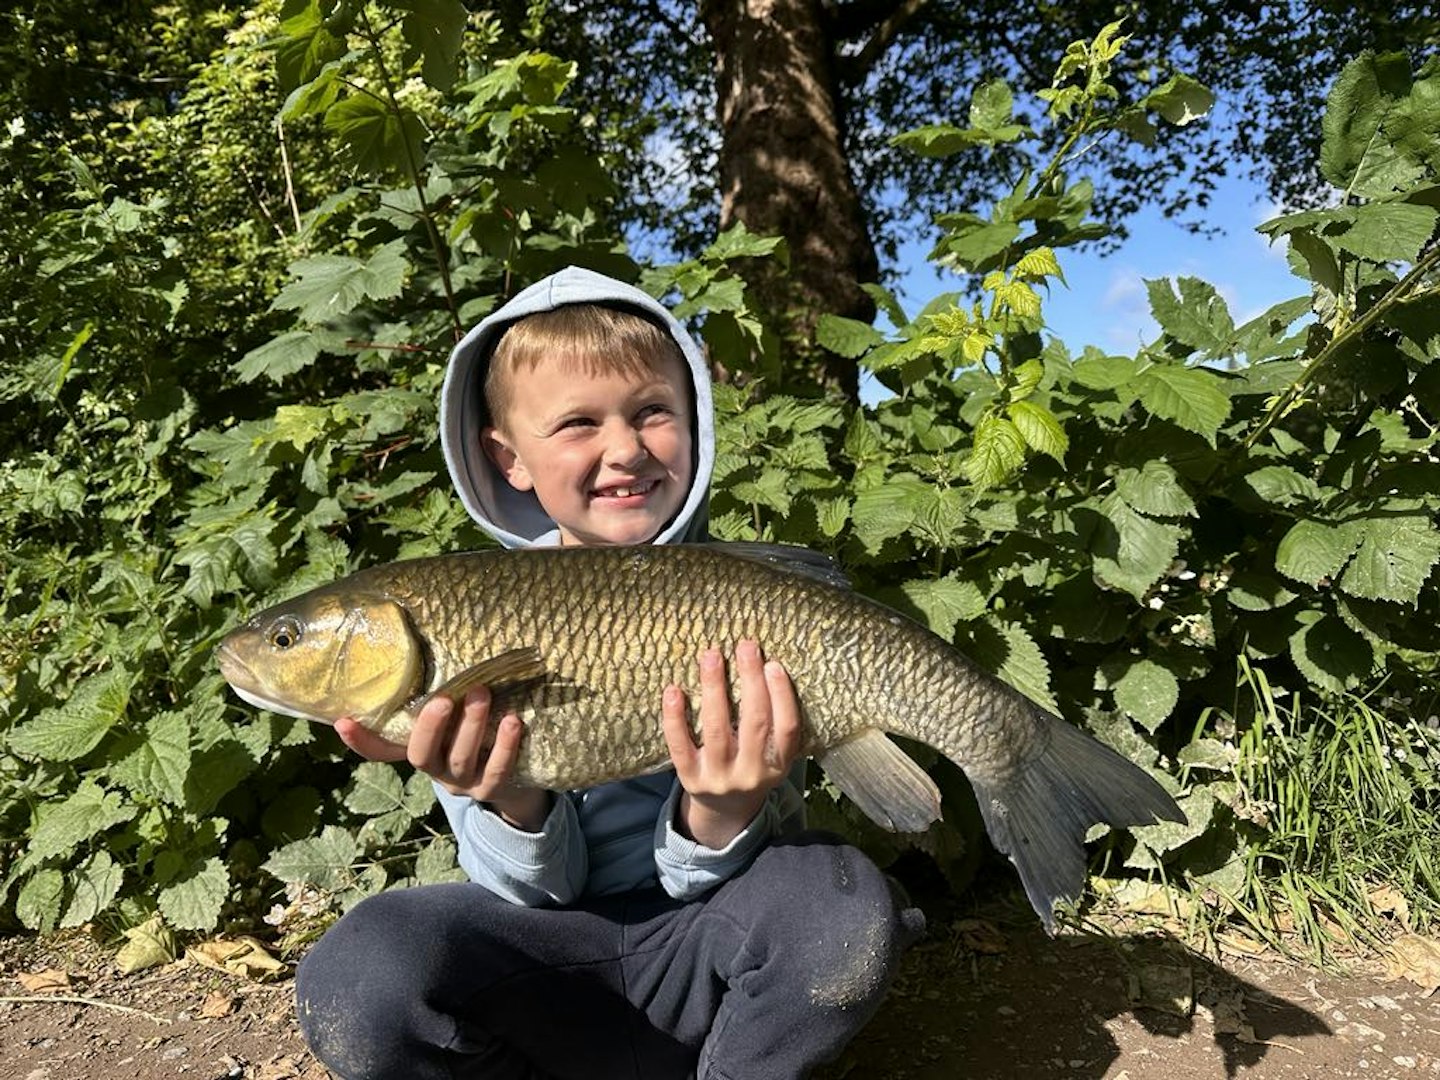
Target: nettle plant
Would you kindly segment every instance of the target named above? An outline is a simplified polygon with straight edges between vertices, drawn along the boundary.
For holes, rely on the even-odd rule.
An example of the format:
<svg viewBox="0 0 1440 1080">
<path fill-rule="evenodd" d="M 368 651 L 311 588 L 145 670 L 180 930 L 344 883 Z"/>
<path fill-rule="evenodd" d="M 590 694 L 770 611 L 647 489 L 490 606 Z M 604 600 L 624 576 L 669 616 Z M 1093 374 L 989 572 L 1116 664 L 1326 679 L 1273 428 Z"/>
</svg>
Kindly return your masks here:
<svg viewBox="0 0 1440 1080">
<path fill-rule="evenodd" d="M 1247 731 L 1254 698 L 1237 685 L 1240 659 L 1264 669 L 1276 690 L 1361 691 L 1386 681 L 1396 703 L 1431 701 L 1439 652 L 1440 501 L 1440 287 L 1437 282 L 1440 163 L 1440 63 L 1413 72 L 1403 55 L 1357 58 L 1332 88 L 1323 123 L 1323 173 L 1335 190 L 1331 207 L 1278 217 L 1260 230 L 1288 247 L 1299 295 L 1239 327 L 1215 288 L 1192 277 L 1146 283 L 1160 336 L 1131 356 L 1070 348 L 1042 332 L 1044 291 L 1064 283 L 1058 251 L 1108 231 L 1087 219 L 1092 186 L 1066 172 L 1092 138 L 1154 134 L 1150 116 L 1186 123 L 1209 106 L 1204 90 L 1180 76 L 1131 106 L 1118 105 L 1105 77 L 1124 40 L 1112 26 L 1093 42 L 1071 46 L 1044 100 L 1047 122 L 1066 126 L 1062 149 L 1042 169 L 1026 169 L 988 212 L 943 214 L 932 259 L 969 277 L 970 293 L 939 298 L 913 319 L 883 290 L 873 292 L 897 332 L 832 317 L 820 325 L 820 342 L 861 362 L 890 392 L 875 405 L 848 411 L 829 404 L 729 394 L 716 480 L 715 517 L 724 534 L 808 543 L 836 553 L 860 587 L 908 611 L 1037 700 L 1078 720 L 1160 776 L 1179 796 L 1190 824 L 1139 829 L 1117 854 L 1130 869 L 1183 874 L 1234 897 L 1244 884 L 1243 838 L 1267 823 L 1237 768 L 1236 722 Z M 938 125 L 896 139 L 927 155 L 1021 149 L 1032 132 L 1014 120 L 1011 90 L 993 82 L 977 90 L 966 128 Z M 961 787 L 954 796 L 963 835 L 923 841 L 953 875 L 967 874 L 976 830 Z M 1440 735 L 1430 763 L 1412 755 L 1421 791 L 1440 755 Z M 874 851 L 893 856 L 895 841 L 869 834 Z"/>
</svg>

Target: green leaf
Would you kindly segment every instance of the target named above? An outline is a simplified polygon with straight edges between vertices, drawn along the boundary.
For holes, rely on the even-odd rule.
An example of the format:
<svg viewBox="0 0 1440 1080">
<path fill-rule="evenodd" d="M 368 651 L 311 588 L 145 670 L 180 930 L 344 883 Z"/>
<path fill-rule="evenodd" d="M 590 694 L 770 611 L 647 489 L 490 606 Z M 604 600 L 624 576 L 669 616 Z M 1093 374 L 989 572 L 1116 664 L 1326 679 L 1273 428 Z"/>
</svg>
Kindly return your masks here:
<svg viewBox="0 0 1440 1080">
<path fill-rule="evenodd" d="M 337 102 L 325 114 L 324 127 L 340 139 L 356 167 L 365 172 L 386 176 L 408 177 L 419 168 L 423 159 L 424 129 L 417 115 L 402 107 L 398 111 L 386 102 L 367 93 L 355 93 Z"/>
<path fill-rule="evenodd" d="M 885 341 L 884 335 L 870 325 L 857 320 L 826 314 L 818 320 L 816 328 L 816 341 L 822 347 L 848 359 L 858 359 L 873 347 Z"/>
<path fill-rule="evenodd" d="M 1363 636 L 1350 628 L 1338 617 L 1311 610 L 1302 612 L 1297 618 L 1302 627 L 1290 637 L 1290 655 L 1300 672 L 1311 682 L 1322 689 L 1337 692 L 1355 687 L 1375 669 L 1375 658 L 1373 649 Z"/>
<path fill-rule="evenodd" d="M 924 125 L 890 137 L 890 145 L 911 151 L 925 157 L 947 157 L 972 147 L 988 143 L 992 137 L 988 132 L 974 129 L 964 129 L 948 124 Z"/>
<path fill-rule="evenodd" d="M 957 637 L 957 644 L 965 654 L 1048 711 L 1059 713 L 1058 705 L 1051 691 L 1049 666 L 1043 654 L 1028 632 L 1017 623 L 1003 621 L 988 615 L 984 620 L 962 629 Z"/>
<path fill-rule="evenodd" d="M 1269 575 L 1251 571 L 1241 571 L 1232 578 L 1226 591 L 1231 604 L 1244 611 L 1265 611 L 1284 606 L 1296 598 L 1296 594 L 1283 585 L 1279 580 Z"/>
<path fill-rule="evenodd" d="M 408 263 L 404 253 L 404 241 L 395 241 L 376 250 L 368 261 L 342 256 L 322 255 L 297 260 L 288 267 L 295 279 L 283 288 L 272 303 L 274 309 L 297 309 L 302 319 L 311 323 L 322 323 L 349 312 L 367 299 L 388 299 L 400 296 Z"/>
<path fill-rule="evenodd" d="M 330 33 L 323 25 L 324 20 L 318 0 L 310 0 L 298 12 L 283 19 L 279 26 L 279 36 L 276 46 L 277 69 L 282 89 L 289 90 L 314 78 L 327 63 L 344 55 L 347 49 L 344 40 Z"/>
<path fill-rule="evenodd" d="M 1275 565 L 1278 571 L 1293 580 L 1309 586 L 1314 586 L 1336 577 L 1363 540 L 1363 529 L 1351 523 L 1339 525 L 1308 519 L 1298 522 L 1288 530 L 1277 547 Z"/>
<path fill-rule="evenodd" d="M 1173 672 L 1153 660 L 1139 659 L 1123 664 L 1123 670 L 1110 680 L 1116 705 L 1135 720 L 1149 732 L 1154 733 L 1160 725 L 1173 711 L 1179 699 L 1179 683 Z"/>
<path fill-rule="evenodd" d="M 1192 277 L 1183 277 L 1178 280 L 1179 294 L 1178 299 L 1168 278 L 1145 281 L 1152 313 L 1163 330 L 1176 341 L 1213 357 L 1222 355 L 1230 348 L 1235 332 L 1234 324 L 1225 301 L 1211 284 Z"/>
<path fill-rule="evenodd" d="M 1288 466 L 1272 465 L 1257 469 L 1245 476 L 1243 481 L 1259 498 L 1267 503 L 1284 506 L 1296 503 L 1312 503 L 1319 500 L 1320 494 L 1319 488 L 1315 481 Z"/>
<path fill-rule="evenodd" d="M 251 382 L 263 376 L 276 383 L 282 382 L 284 378 L 313 364 L 320 354 L 320 347 L 313 332 L 308 330 L 292 330 L 248 352 L 235 366 L 236 377 L 242 382 Z"/>
<path fill-rule="evenodd" d="M 1002 79 L 995 78 L 982 83 L 975 91 L 969 107 L 969 122 L 972 128 L 990 130 L 1009 124 L 1013 113 L 1013 92 Z"/>
<path fill-rule="evenodd" d="M 1201 83 L 1186 75 L 1176 75 L 1145 96 L 1140 103 L 1143 107 L 1157 112 L 1170 124 L 1183 127 L 1207 115 L 1213 106 L 1215 99 L 1213 93 Z"/>
<path fill-rule="evenodd" d="M 1229 416 L 1231 407 L 1229 398 L 1222 389 L 1219 377 L 1209 370 L 1161 364 L 1155 364 L 1138 373 L 1134 384 L 1143 405 L 1154 415 L 1202 436 L 1213 448 L 1218 430 Z"/>
<path fill-rule="evenodd" d="M 403 36 L 409 45 L 423 56 L 422 74 L 426 83 L 439 90 L 448 90 L 457 75 L 457 63 L 469 14 L 461 0 L 395 0 L 395 6 L 409 11 L 402 23 Z"/>
<path fill-rule="evenodd" d="M 1197 510 L 1193 499 L 1184 488 L 1174 468 L 1163 460 L 1148 460 L 1139 468 L 1123 468 L 1116 475 L 1116 492 L 1130 507 L 1147 515 L 1159 517 L 1197 516 Z"/>
<path fill-rule="evenodd" d="M 1440 533 L 1424 514 L 1411 514 L 1379 517 L 1365 521 L 1360 530 L 1361 540 L 1359 548 L 1340 580 L 1339 587 L 1350 595 L 1370 600 L 1385 600 L 1412 605 L 1418 605 L 1421 590 L 1440 557 Z"/>
<path fill-rule="evenodd" d="M 1010 221 L 988 222 L 978 219 L 972 222 L 959 223 L 938 243 L 936 252 L 943 255 L 942 261 L 969 270 L 978 270 L 1008 248 L 1020 235 L 1020 224 Z"/>
<path fill-rule="evenodd" d="M 1217 799 L 1202 786 L 1177 799 L 1177 804 L 1187 820 L 1183 823 L 1165 822 L 1153 825 L 1133 827 L 1131 831 L 1139 842 L 1124 864 L 1128 867 L 1138 869 L 1155 869 L 1162 865 L 1158 857 L 1175 850 L 1206 833 L 1210 827 Z"/>
<path fill-rule="evenodd" d="M 219 858 L 211 857 L 193 863 L 159 892 L 158 907 L 168 924 L 178 929 L 209 930 L 218 925 L 222 907 L 229 894 L 230 884 L 229 872 Z"/>
<path fill-rule="evenodd" d="M 1013 422 L 1003 417 L 992 414 L 982 418 L 976 426 L 972 449 L 963 466 L 966 475 L 978 489 L 983 490 L 998 486 L 1019 470 L 1024 461 L 1026 442 L 1020 431 Z"/>
<path fill-rule="evenodd" d="M 1037 452 L 1046 454 L 1062 464 L 1069 445 L 1068 438 L 1059 421 L 1050 409 L 1031 401 L 1014 401 L 1005 408 L 1006 413 L 1029 447 Z"/>
<path fill-rule="evenodd" d="M 353 877 L 352 865 L 360 854 L 359 846 L 349 832 L 334 825 L 327 825 L 318 837 L 309 838 L 288 844 L 276 851 L 264 865 L 264 869 L 283 882 L 303 882 L 328 891 L 337 891 L 349 884 Z"/>
<path fill-rule="evenodd" d="M 1423 166 L 1408 154 L 1399 151 L 1386 132 L 1386 126 L 1409 112 L 1402 104 L 1411 93 L 1412 81 L 1409 59 L 1402 53 L 1375 54 L 1367 51 L 1346 66 L 1330 91 L 1322 121 L 1321 175 L 1344 192 L 1371 198 L 1409 187 L 1422 174 Z"/>
<path fill-rule="evenodd" d="M 85 779 L 68 797 L 59 802 L 41 805 L 37 815 L 38 819 L 30 834 L 25 859 L 37 862 L 61 854 L 71 852 L 118 824 L 128 821 L 135 816 L 136 810 L 119 792 L 105 791 L 92 779 Z"/>
<path fill-rule="evenodd" d="M 901 586 L 901 591 L 923 614 L 930 630 L 949 641 L 953 636 L 957 625 L 980 617 L 986 611 L 986 597 L 973 582 L 958 579 L 953 574 L 937 579 L 906 580 Z"/>
<path fill-rule="evenodd" d="M 911 527 L 929 495 L 929 486 L 916 477 L 903 475 L 889 478 L 884 484 L 859 493 L 855 500 L 851 514 L 856 536 L 871 553 L 877 552 L 885 540 L 901 535 Z"/>
<path fill-rule="evenodd" d="M 1086 388 L 1100 391 L 1116 389 L 1127 384 L 1135 377 L 1136 365 L 1132 359 L 1121 356 L 1106 356 L 1088 348 L 1084 356 L 1073 364 L 1073 373 L 1076 381 Z"/>
<path fill-rule="evenodd" d="M 1181 531 L 1177 526 L 1156 522 L 1135 511 L 1116 493 L 1106 498 L 1097 509 L 1109 527 L 1097 528 L 1090 541 L 1096 576 L 1106 583 L 1129 593 L 1138 600 L 1166 573 L 1177 555 Z"/>
<path fill-rule="evenodd" d="M 108 852 L 101 850 L 94 854 L 69 875 L 70 895 L 60 927 L 77 927 L 88 923 L 108 907 L 119 894 L 124 878 L 124 869 L 114 862 Z"/>
<path fill-rule="evenodd" d="M 144 736 L 135 750 L 114 764 L 109 771 L 112 779 L 133 793 L 164 801 L 176 806 L 185 805 L 184 785 L 191 763 L 190 726 L 184 711 L 172 711 L 159 714 L 147 721 Z"/>
<path fill-rule="evenodd" d="M 350 787 L 344 798 L 345 806 L 358 814 L 372 816 L 397 809 L 402 805 L 403 793 L 403 783 L 395 768 L 389 763 L 368 761 L 361 763 L 355 770 Z"/>
<path fill-rule="evenodd" d="M 467 876 L 457 863 L 456 846 L 450 838 L 441 836 L 434 839 L 417 855 L 415 865 L 415 876 L 417 883 L 422 885 L 466 880 Z"/>
<path fill-rule="evenodd" d="M 1325 237 L 1333 245 L 1358 257 L 1378 262 L 1413 262 L 1433 235 L 1440 212 L 1428 206 L 1405 203 L 1371 203 L 1345 209 L 1345 214 L 1350 220 L 1349 227 Z"/>
<path fill-rule="evenodd" d="M 65 876 L 57 869 L 42 869 L 27 879 L 20 890 L 15 903 L 15 915 L 26 928 L 48 934 L 58 926 L 62 909 L 65 887 Z"/>
<path fill-rule="evenodd" d="M 51 761 L 71 761 L 83 757 L 97 746 L 111 728 L 123 717 L 128 706 L 132 677 L 128 671 L 118 666 L 82 681 L 64 704 L 46 709 L 33 719 L 14 729 L 7 740 L 10 752 Z"/>
</svg>

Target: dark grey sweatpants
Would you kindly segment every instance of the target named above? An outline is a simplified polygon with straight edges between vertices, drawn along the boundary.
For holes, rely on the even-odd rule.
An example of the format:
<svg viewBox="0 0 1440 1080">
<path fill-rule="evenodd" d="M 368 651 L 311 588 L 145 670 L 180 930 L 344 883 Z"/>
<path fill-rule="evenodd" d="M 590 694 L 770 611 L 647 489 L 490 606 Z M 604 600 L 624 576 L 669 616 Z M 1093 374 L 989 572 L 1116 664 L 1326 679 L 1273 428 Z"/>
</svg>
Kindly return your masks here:
<svg viewBox="0 0 1440 1080">
<path fill-rule="evenodd" d="M 901 950 L 924 928 L 919 910 L 898 910 L 889 882 L 866 857 L 828 834 L 808 833 L 767 846 L 746 871 L 696 901 L 678 902 L 656 889 L 538 909 L 514 906 L 474 884 L 435 885 L 380 894 L 357 905 L 314 946 L 296 975 L 297 1004 L 302 1031 L 317 1056 L 344 1079 L 518 1078 L 792 1080 L 834 1057 L 878 1008 Z"/>
</svg>

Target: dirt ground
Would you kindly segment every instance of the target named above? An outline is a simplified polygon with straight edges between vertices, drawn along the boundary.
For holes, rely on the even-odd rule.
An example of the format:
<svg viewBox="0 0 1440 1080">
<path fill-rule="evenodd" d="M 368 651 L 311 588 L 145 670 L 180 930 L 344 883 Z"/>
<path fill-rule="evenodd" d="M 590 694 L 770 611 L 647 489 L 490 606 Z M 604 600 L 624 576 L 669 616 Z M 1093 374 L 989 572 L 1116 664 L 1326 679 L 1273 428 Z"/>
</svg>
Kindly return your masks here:
<svg viewBox="0 0 1440 1080">
<path fill-rule="evenodd" d="M 819 1080 L 1074 1078 L 1093 1080 L 1364 1077 L 1370 1080 L 1440 1077 L 1440 993 L 1401 976 L 1388 976 L 1381 960 L 1356 959 L 1346 975 L 1326 974 L 1247 947 L 1208 960 L 1162 932 L 1091 934 L 1072 930 L 1048 940 L 1028 913 L 1002 902 L 973 913 L 932 914 L 929 937 L 908 954 L 885 1006 L 851 1047 Z M 38 940 L 28 936 L 0 939 L 0 1080 L 153 1080 L 181 1076 L 204 1080 L 325 1080 L 329 1075 L 307 1052 L 293 1019 L 289 979 L 260 984 L 186 959 L 129 976 L 117 972 L 112 951 L 77 933 Z"/>
</svg>

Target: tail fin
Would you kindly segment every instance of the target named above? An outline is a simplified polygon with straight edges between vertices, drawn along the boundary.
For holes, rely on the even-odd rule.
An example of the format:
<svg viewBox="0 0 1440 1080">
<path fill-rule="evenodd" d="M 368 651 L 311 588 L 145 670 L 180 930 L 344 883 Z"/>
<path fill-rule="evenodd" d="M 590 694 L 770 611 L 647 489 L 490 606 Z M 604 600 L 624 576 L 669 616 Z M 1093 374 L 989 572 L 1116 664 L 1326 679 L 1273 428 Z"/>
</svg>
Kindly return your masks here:
<svg viewBox="0 0 1440 1080">
<path fill-rule="evenodd" d="M 1047 736 L 1045 750 L 1001 784 L 972 781 L 991 842 L 1016 865 L 1028 898 L 1050 934 L 1054 933 L 1053 905 L 1057 899 L 1076 899 L 1084 885 L 1086 862 L 1083 843 L 1090 826 L 1101 822 L 1120 827 L 1186 819 L 1172 798 L 1147 772 L 1060 718 L 1046 715 Z"/>
</svg>

